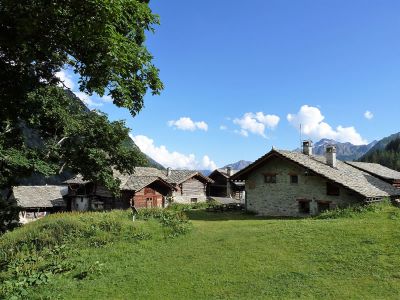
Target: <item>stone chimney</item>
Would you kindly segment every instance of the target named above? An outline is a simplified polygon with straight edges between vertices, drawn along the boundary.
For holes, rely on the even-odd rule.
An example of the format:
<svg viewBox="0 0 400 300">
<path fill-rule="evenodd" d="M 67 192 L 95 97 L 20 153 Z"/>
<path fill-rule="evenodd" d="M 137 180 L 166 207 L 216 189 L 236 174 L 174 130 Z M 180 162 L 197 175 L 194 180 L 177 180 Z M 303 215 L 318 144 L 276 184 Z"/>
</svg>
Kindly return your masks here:
<svg viewBox="0 0 400 300">
<path fill-rule="evenodd" d="M 171 174 L 171 169 L 169 166 L 167 169 L 167 176 L 168 178 Z"/>
<path fill-rule="evenodd" d="M 303 154 L 310 156 L 313 154 L 312 147 L 313 149 L 312 141 L 310 140 L 306 140 L 304 141 L 303 142 Z"/>
<path fill-rule="evenodd" d="M 332 145 L 328 145 L 326 149 L 326 163 L 331 167 L 335 168 L 337 167 L 336 150 L 336 146 Z"/>
<path fill-rule="evenodd" d="M 231 177 L 232 175 L 232 168 L 231 167 L 227 167 L 227 173 L 228 177 Z"/>
</svg>

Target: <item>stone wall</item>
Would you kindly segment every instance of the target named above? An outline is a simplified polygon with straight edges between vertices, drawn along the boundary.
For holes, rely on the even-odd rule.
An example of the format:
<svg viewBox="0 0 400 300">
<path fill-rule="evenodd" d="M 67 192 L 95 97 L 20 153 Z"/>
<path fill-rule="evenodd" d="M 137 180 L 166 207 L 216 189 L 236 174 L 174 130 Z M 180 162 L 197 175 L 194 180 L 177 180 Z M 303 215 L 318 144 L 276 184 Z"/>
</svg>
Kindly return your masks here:
<svg viewBox="0 0 400 300">
<path fill-rule="evenodd" d="M 247 210 L 255 212 L 261 215 L 270 216 L 292 216 L 296 217 L 300 216 L 315 215 L 319 213 L 319 208 L 322 209 L 323 205 L 332 209 L 338 207 L 344 207 L 363 201 L 362 197 L 355 193 L 342 187 L 339 187 L 339 196 L 335 196 L 327 195 L 327 184 L 328 180 L 318 175 L 306 176 L 305 169 L 298 165 L 287 160 L 276 157 L 269 160 L 262 166 L 251 173 L 246 181 L 246 204 Z M 309 202 L 310 213 L 301 213 L 299 207 L 299 200 Z M 276 174 L 276 183 L 265 183 L 264 174 Z M 291 183 L 291 175 L 298 175 L 298 183 Z"/>
</svg>

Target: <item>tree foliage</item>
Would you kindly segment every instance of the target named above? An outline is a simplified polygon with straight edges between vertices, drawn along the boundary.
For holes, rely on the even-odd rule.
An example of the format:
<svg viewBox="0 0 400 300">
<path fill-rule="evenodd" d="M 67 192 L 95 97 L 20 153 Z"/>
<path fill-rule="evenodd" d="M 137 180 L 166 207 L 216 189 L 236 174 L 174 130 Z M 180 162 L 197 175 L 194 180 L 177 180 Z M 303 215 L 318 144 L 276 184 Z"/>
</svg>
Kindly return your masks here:
<svg viewBox="0 0 400 300">
<path fill-rule="evenodd" d="M 122 121 L 109 122 L 107 116 L 97 111 L 90 111 L 70 92 L 59 87 L 60 82 L 55 73 L 67 65 L 79 76 L 79 89 L 90 95 L 95 92 L 101 96 L 107 94 L 111 96 L 115 105 L 126 108 L 135 116 L 143 106 L 143 98 L 147 91 L 157 94 L 164 88 L 158 76 L 159 70 L 152 64 L 152 57 L 144 45 L 146 31 L 153 31 L 153 27 L 159 23 L 158 17 L 152 13 L 146 0 L 89 0 L 85 1 L 73 0 L 1 0 L 0 5 L 0 190 L 14 185 L 20 177 L 28 176 L 33 172 L 48 175 L 55 174 L 67 168 L 75 173 L 80 173 L 87 179 L 102 183 L 114 191 L 118 191 L 118 180 L 113 178 L 113 169 L 129 172 L 136 165 L 146 164 L 143 156 L 135 149 L 127 148 L 125 142 L 129 132 Z"/>
</svg>

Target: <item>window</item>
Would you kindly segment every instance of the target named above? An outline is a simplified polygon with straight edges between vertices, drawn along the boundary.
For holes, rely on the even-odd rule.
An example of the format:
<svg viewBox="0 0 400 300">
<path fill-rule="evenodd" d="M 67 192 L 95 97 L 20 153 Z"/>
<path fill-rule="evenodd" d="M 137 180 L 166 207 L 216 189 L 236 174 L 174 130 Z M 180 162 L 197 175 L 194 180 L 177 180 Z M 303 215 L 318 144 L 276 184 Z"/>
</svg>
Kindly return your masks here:
<svg viewBox="0 0 400 300">
<path fill-rule="evenodd" d="M 191 203 L 197 203 L 197 198 L 192 198 L 190 199 Z"/>
<path fill-rule="evenodd" d="M 267 183 L 276 183 L 276 174 L 264 174 L 264 182 Z"/>
<path fill-rule="evenodd" d="M 298 184 L 298 175 L 290 175 L 290 183 L 293 184 Z"/>
<path fill-rule="evenodd" d="M 339 186 L 331 182 L 327 182 L 327 195 L 339 196 L 340 194 L 340 190 Z"/>
<path fill-rule="evenodd" d="M 310 212 L 310 201 L 308 200 L 298 200 L 299 213 L 305 214 L 309 214 Z"/>
<path fill-rule="evenodd" d="M 319 201 L 317 203 L 318 213 L 321 213 L 330 209 L 330 204 L 329 202 Z"/>
</svg>

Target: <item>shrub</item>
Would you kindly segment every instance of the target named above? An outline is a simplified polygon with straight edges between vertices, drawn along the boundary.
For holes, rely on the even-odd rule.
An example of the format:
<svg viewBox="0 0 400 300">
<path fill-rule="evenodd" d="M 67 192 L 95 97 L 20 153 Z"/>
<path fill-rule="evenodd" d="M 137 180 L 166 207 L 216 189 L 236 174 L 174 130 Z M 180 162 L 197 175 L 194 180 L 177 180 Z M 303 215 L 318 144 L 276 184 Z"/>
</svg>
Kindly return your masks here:
<svg viewBox="0 0 400 300">
<path fill-rule="evenodd" d="M 391 206 L 390 200 L 386 200 L 381 202 L 354 206 L 343 208 L 338 208 L 331 210 L 326 211 L 315 217 L 317 219 L 328 219 L 347 218 L 351 218 L 360 216 L 369 212 L 379 212 L 385 209 L 386 207 Z"/>
</svg>

